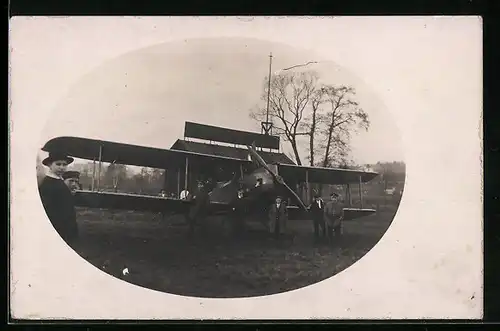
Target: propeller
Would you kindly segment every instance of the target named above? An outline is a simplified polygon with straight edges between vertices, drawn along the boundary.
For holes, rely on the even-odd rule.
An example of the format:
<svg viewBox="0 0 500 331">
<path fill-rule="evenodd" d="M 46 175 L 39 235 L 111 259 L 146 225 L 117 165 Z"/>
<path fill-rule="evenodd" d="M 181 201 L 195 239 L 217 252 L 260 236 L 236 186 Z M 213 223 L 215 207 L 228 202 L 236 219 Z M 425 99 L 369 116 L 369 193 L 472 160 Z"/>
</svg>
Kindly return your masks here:
<svg viewBox="0 0 500 331">
<path fill-rule="evenodd" d="M 252 146 L 247 146 L 248 149 L 251 155 L 256 162 L 270 173 L 275 181 L 276 182 L 281 185 L 285 187 L 295 198 L 301 207 L 306 211 L 308 211 L 307 207 L 304 204 L 301 199 L 286 183 L 281 176 L 280 176 L 272 171 L 272 170 L 261 156 L 256 152 L 255 143 L 253 143 Z"/>
</svg>

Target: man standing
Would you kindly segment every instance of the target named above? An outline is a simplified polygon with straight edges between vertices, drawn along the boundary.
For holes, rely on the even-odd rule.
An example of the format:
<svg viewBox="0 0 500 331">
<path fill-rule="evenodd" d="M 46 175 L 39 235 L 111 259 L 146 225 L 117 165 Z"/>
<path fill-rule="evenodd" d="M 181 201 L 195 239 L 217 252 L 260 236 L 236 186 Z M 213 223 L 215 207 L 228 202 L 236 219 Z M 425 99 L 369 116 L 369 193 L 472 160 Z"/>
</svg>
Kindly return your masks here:
<svg viewBox="0 0 500 331">
<path fill-rule="evenodd" d="M 313 221 L 314 229 L 314 237 L 315 241 L 318 241 L 320 236 L 320 229 L 324 238 L 326 235 L 326 227 L 324 213 L 324 202 L 319 196 L 319 194 L 315 193 L 313 203 L 309 207 Z"/>
<path fill-rule="evenodd" d="M 333 235 L 337 236 L 341 234 L 342 229 L 343 211 L 343 206 L 340 201 L 340 196 L 335 192 L 330 195 L 331 200 L 326 204 L 324 211 L 326 230 L 329 239 L 333 241 Z"/>
<path fill-rule="evenodd" d="M 76 191 L 80 189 L 79 179 L 80 173 L 77 171 L 67 171 L 61 176 L 64 181 L 66 185 L 70 190 L 73 195 L 77 192 Z"/>
<path fill-rule="evenodd" d="M 271 206 L 269 212 L 269 229 L 270 233 L 274 233 L 275 237 L 278 238 L 285 233 L 287 229 L 288 213 L 286 206 L 282 201 L 282 198 L 279 196 L 277 196 L 274 203 Z"/>
<path fill-rule="evenodd" d="M 48 167 L 48 171 L 39 188 L 40 197 L 45 210 L 48 217 L 55 229 L 66 243 L 70 245 L 78 238 L 78 228 L 76 220 L 76 212 L 72 194 L 70 190 L 63 180 L 62 176 L 65 172 L 68 164 L 73 163 L 73 158 L 67 156 L 59 153 L 49 153 L 48 157 L 42 161 L 42 164 Z"/>
<path fill-rule="evenodd" d="M 180 199 L 183 200 L 188 200 L 190 195 L 189 191 L 186 189 L 185 189 L 181 191 L 180 195 Z"/>
<path fill-rule="evenodd" d="M 196 194 L 193 198 L 193 204 L 190 209 L 187 217 L 189 225 L 189 234 L 190 236 L 194 235 L 194 228 L 197 223 L 202 222 L 206 215 L 206 210 L 210 202 L 208 192 L 203 182 L 200 181 L 198 184 L 198 189 Z"/>
<path fill-rule="evenodd" d="M 245 209 L 245 202 L 246 202 L 244 190 L 241 184 L 238 190 L 236 198 L 232 202 L 233 208 L 231 220 L 232 228 L 235 234 L 239 234 L 242 232 L 246 210 Z"/>
</svg>

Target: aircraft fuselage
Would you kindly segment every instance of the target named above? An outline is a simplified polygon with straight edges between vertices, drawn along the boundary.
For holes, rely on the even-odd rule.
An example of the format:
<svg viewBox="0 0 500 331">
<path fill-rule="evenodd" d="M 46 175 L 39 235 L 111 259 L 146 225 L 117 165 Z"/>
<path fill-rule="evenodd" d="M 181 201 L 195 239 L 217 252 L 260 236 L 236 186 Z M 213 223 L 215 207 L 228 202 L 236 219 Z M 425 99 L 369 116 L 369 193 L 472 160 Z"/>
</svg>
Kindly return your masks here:
<svg viewBox="0 0 500 331">
<path fill-rule="evenodd" d="M 263 168 L 259 168 L 248 174 L 244 174 L 243 177 L 238 180 L 229 181 L 214 189 L 209 193 L 210 199 L 213 202 L 233 203 L 234 201 L 238 199 L 238 191 L 241 190 L 245 198 L 249 198 L 253 200 L 257 199 L 261 201 L 264 197 L 266 201 L 271 197 L 277 193 L 276 189 L 276 185 L 272 176 Z"/>
</svg>

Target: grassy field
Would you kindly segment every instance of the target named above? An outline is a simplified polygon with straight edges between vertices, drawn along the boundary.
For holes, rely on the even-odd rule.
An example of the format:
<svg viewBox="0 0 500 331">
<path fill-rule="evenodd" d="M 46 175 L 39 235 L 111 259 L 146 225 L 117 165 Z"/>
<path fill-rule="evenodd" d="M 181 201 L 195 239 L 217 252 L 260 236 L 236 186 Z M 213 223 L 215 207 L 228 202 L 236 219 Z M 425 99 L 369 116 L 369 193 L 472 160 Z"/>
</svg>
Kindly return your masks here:
<svg viewBox="0 0 500 331">
<path fill-rule="evenodd" d="M 183 218 L 175 217 L 163 220 L 155 214 L 131 212 L 114 212 L 98 210 L 79 210 L 78 220 L 81 233 L 81 241 L 75 249 L 85 259 L 103 271 L 134 284 L 156 290 L 182 295 L 202 297 L 243 297 L 273 294 L 306 286 L 330 277 L 348 267 L 369 251 L 383 235 L 393 219 L 395 211 L 385 211 L 357 220 L 345 222 L 344 235 L 334 244 L 313 244 L 312 221 L 291 221 L 290 228 L 295 235 L 294 240 L 279 242 L 267 237 L 259 224 L 250 226 L 245 235 L 236 238 L 230 235 L 220 219 L 210 219 L 194 238 L 188 238 Z M 127 267 L 130 273 L 124 276 L 121 271 Z"/>
</svg>

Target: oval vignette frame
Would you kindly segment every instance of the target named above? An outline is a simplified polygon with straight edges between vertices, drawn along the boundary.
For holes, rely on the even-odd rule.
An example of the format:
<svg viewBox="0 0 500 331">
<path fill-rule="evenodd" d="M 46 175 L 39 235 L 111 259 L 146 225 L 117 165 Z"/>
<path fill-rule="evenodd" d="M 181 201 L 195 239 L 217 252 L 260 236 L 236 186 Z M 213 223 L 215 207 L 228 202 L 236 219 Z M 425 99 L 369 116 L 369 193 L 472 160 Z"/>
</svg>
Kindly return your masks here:
<svg viewBox="0 0 500 331">
<path fill-rule="evenodd" d="M 300 289 L 327 279 L 350 267 L 375 246 L 386 232 L 397 212 L 403 193 L 405 177 L 404 163 L 400 159 L 376 165 L 386 173 L 382 181 L 379 176 L 363 195 L 368 206 L 378 205 L 376 214 L 344 222 L 343 236 L 332 245 L 313 245 L 313 221 L 289 222 L 297 234 L 294 244 L 279 244 L 262 236 L 257 226 L 245 239 L 237 240 L 226 234 L 226 225 L 220 226 L 220 218 L 207 220 L 207 235 L 201 240 L 186 239 L 184 221 L 179 215 L 164 220 L 156 213 L 77 208 L 81 244 L 74 248 L 81 257 L 101 270 L 119 279 L 153 290 L 184 296 L 214 298 L 234 298 L 264 296 Z M 72 136 L 166 149 L 171 148 L 176 139 L 181 139 L 185 121 L 250 131 L 259 129 L 241 112 L 248 112 L 259 104 L 264 80 L 269 70 L 269 51 L 273 54 L 273 68 L 286 68 L 298 63 L 304 64 L 319 58 L 315 55 L 286 45 L 248 38 L 203 38 L 155 45 L 128 53 L 107 61 L 93 70 L 76 83 L 54 111 L 53 119 L 47 123 L 41 138 L 41 146 L 55 137 Z M 359 146 L 368 141 L 378 144 L 389 141 L 395 155 L 402 155 L 398 129 L 382 103 L 362 81 L 332 61 L 319 59 L 315 69 L 326 83 L 351 85 L 356 89 L 356 98 L 372 120 L 372 125 L 366 134 L 368 138 L 352 138 Z M 83 189 L 92 189 L 88 181 L 92 168 L 87 160 L 79 160 L 69 167 L 80 171 Z M 160 178 L 157 172 L 141 173 L 140 169 L 120 179 L 131 187 L 145 178 Z M 120 169 L 108 170 L 109 163 L 103 165 L 101 182 L 115 182 L 114 176 L 120 176 Z M 40 162 L 47 155 L 42 151 L 37 158 L 37 177 L 40 181 L 45 174 Z M 355 152 L 362 154 L 370 148 L 358 147 Z M 391 184 L 391 172 L 395 179 L 396 185 Z"/>
</svg>

